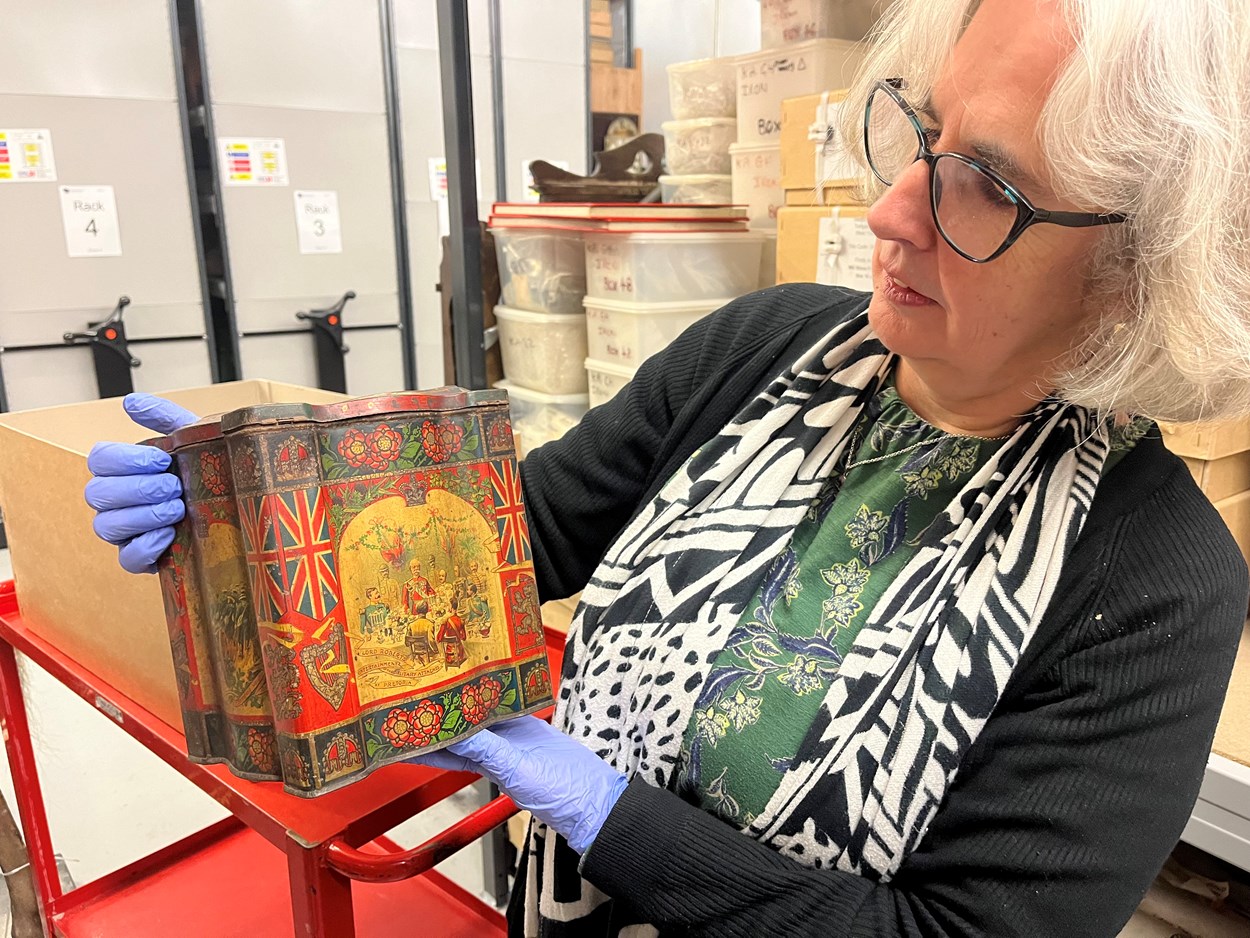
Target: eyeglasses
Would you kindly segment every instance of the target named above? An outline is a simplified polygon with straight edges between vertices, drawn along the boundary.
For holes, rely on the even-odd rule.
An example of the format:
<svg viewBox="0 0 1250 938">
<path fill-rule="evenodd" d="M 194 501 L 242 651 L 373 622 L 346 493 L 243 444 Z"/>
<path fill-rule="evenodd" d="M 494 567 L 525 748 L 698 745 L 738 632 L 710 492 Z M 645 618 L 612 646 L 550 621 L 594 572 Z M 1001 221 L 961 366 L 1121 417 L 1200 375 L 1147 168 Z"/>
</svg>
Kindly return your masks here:
<svg viewBox="0 0 1250 938">
<path fill-rule="evenodd" d="M 990 168 L 963 154 L 949 152 L 933 153 L 927 133 L 916 114 L 899 93 L 906 86 L 901 78 L 877 82 L 869 97 L 864 113 L 864 143 L 868 163 L 875 176 L 888 187 L 919 158 L 929 166 L 931 211 L 938 231 L 953 250 L 974 263 L 985 263 L 999 257 L 1032 225 L 1046 223 L 1070 227 L 1086 227 L 1119 223 L 1128 219 L 1124 214 L 1053 211 L 1035 207 L 1018 189 Z"/>
</svg>

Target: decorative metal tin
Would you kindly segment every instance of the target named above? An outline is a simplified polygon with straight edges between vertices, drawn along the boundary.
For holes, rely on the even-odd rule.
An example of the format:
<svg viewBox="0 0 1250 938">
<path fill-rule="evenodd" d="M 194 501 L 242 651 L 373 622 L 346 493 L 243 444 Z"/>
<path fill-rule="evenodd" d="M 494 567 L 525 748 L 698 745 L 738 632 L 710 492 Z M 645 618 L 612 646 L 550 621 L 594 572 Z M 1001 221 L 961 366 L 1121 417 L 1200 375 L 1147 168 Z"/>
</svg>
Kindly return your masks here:
<svg viewBox="0 0 1250 938">
<path fill-rule="evenodd" d="M 244 408 L 151 442 L 174 453 L 188 512 L 159 567 L 191 758 L 225 763 L 241 777 L 282 780 L 288 791 L 308 797 L 347 784 L 376 767 L 452 743 L 495 721 L 540 709 L 553 699 L 506 393 L 450 388 L 319 405 L 275 404 Z"/>
</svg>

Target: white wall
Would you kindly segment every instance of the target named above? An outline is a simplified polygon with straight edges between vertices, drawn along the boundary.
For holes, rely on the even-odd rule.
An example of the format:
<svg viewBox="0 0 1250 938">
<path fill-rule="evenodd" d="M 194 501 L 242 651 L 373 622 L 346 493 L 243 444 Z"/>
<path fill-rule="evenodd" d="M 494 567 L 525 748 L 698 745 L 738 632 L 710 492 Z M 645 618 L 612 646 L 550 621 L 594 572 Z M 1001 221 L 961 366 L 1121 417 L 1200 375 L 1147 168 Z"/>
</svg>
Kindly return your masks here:
<svg viewBox="0 0 1250 938">
<path fill-rule="evenodd" d="M 643 53 L 643 131 L 660 132 L 662 122 L 672 119 L 668 98 L 667 65 L 678 62 L 757 51 L 760 47 L 760 23 L 759 0 L 633 0 L 634 43 Z"/>
</svg>

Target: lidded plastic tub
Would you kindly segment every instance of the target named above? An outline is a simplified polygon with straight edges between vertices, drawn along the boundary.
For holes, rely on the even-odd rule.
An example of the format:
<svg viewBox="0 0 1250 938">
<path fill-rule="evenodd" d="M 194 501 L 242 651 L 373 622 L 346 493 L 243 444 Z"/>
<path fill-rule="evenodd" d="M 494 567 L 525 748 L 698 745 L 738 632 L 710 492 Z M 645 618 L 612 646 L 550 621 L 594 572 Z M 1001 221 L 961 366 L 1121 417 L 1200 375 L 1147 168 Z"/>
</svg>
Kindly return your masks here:
<svg viewBox="0 0 1250 938">
<path fill-rule="evenodd" d="M 663 175 L 659 177 L 663 203 L 696 204 L 730 204 L 733 192 L 733 179 L 732 175 L 708 174 L 698 174 L 681 176 Z"/>
<path fill-rule="evenodd" d="M 735 61 L 733 57 L 711 58 L 670 64 L 667 68 L 671 111 L 676 120 L 687 120 L 697 118 L 731 118 L 736 116 L 736 86 Z"/>
<path fill-rule="evenodd" d="M 729 147 L 734 143 L 737 136 L 737 124 L 733 118 L 699 118 L 665 122 L 661 126 L 665 137 L 667 166 L 670 175 L 729 174 L 731 170 Z"/>
<path fill-rule="evenodd" d="M 589 403 L 592 408 L 608 402 L 623 388 L 627 385 L 636 373 L 636 369 L 624 365 L 587 358 L 585 364 L 589 382 Z"/>
<path fill-rule="evenodd" d="M 562 314 L 580 314 L 582 301 L 586 288 L 583 244 L 580 232 L 555 229 L 529 228 L 491 228 L 496 248 L 503 303 L 513 309 Z"/>
<path fill-rule="evenodd" d="M 664 349 L 690 326 L 731 300 L 719 299 L 680 303 L 641 303 L 587 298 L 586 303 L 586 316 L 589 358 L 596 361 L 614 363 L 635 368 L 652 355 Z"/>
<path fill-rule="evenodd" d="M 755 290 L 758 283 L 764 237 L 759 233 L 748 231 L 710 232 L 670 232 L 586 233 L 585 240 L 588 296 L 596 299 L 625 300 L 642 303 L 676 303 L 719 300 L 736 297 Z"/>
<path fill-rule="evenodd" d="M 560 313 L 541 313 L 499 305 L 495 306 L 504 374 L 511 381 L 531 389 L 552 394 L 585 393 L 587 386 L 582 362 L 587 354 L 586 316 Z"/>
<path fill-rule="evenodd" d="M 508 392 L 513 430 L 518 436 L 518 455 L 522 457 L 544 443 L 560 438 L 580 420 L 590 406 L 588 393 L 553 395 L 527 388 L 506 380 L 497 382 L 495 386 Z"/>
<path fill-rule="evenodd" d="M 761 259 L 759 288 L 764 289 L 777 285 L 777 254 L 778 234 L 777 229 L 759 232 L 765 237 Z"/>
<path fill-rule="evenodd" d="M 777 223 L 777 212 L 785 201 L 785 194 L 781 181 L 781 144 L 746 145 L 735 144 L 731 147 L 732 169 L 731 197 L 734 204 L 746 205 L 748 220 L 752 228 L 775 228 Z"/>
<path fill-rule="evenodd" d="M 866 50 L 865 44 L 839 39 L 815 39 L 779 48 L 766 48 L 759 52 L 742 55 L 736 59 L 737 76 L 737 142 L 741 144 L 780 143 L 782 100 L 848 87 L 863 60 Z"/>
</svg>

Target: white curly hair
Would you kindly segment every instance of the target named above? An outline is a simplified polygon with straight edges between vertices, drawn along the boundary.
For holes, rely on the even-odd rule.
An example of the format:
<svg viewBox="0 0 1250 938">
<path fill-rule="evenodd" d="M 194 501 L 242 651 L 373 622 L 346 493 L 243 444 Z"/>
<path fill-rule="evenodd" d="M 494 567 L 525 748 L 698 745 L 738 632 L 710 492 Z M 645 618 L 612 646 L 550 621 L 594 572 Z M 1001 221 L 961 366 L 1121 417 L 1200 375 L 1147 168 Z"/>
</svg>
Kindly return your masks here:
<svg viewBox="0 0 1250 938">
<path fill-rule="evenodd" d="M 1126 213 L 1130 221 L 1108 228 L 1091 266 L 1090 296 L 1102 312 L 1057 379 L 1057 392 L 1067 400 L 1106 412 L 1135 414 L 1163 421 L 1215 420 L 1250 415 L 1250 88 L 1250 0 L 1060 0 L 1076 49 L 1060 70 L 1039 121 L 1037 137 L 1059 195 L 1086 210 Z M 863 107 L 876 79 L 904 77 L 909 99 L 922 102 L 945 67 L 952 49 L 981 0 L 899 0 L 885 12 L 870 38 L 872 49 L 841 110 L 842 140 L 864 171 L 864 193 L 870 202 L 882 191 L 863 158 Z"/>
</svg>

